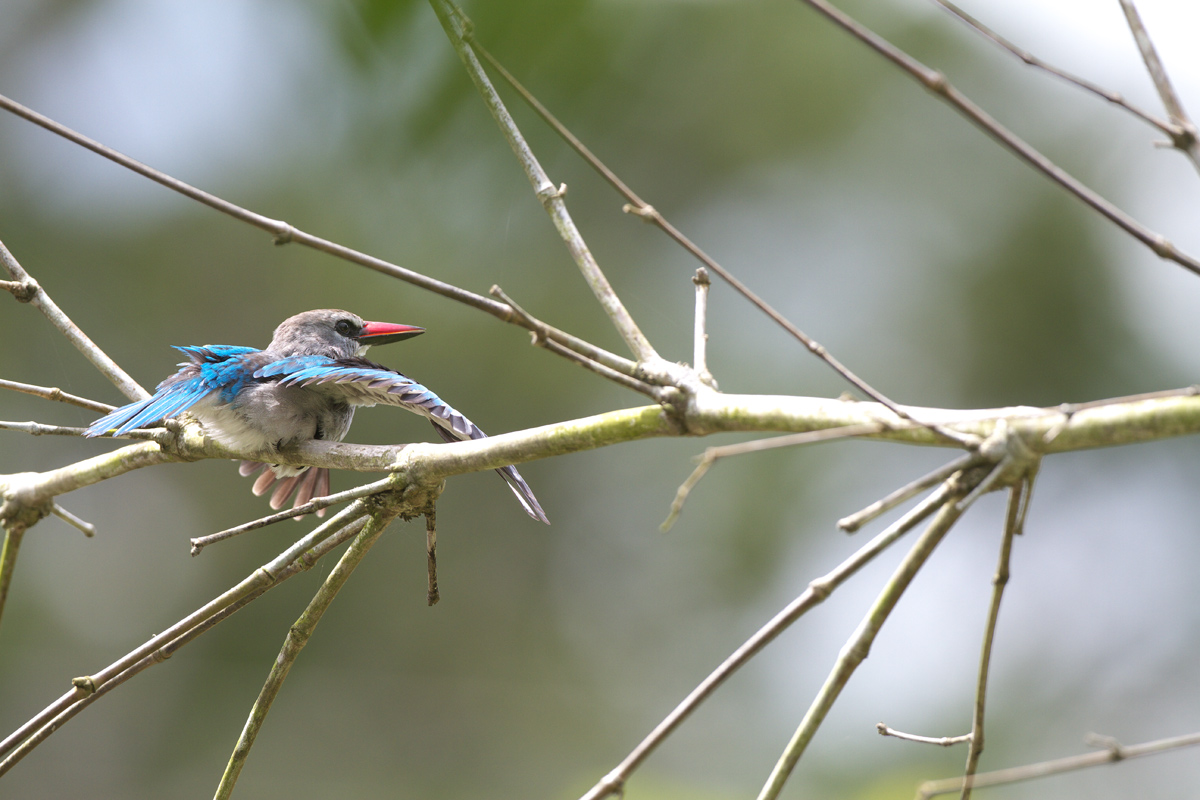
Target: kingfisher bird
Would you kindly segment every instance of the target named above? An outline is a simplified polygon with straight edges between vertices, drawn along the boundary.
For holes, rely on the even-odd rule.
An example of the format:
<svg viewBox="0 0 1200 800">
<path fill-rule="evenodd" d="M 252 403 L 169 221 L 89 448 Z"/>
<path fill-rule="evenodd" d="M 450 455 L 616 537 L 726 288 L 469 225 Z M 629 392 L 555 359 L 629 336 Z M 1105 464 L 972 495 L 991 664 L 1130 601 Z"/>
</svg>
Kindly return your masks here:
<svg viewBox="0 0 1200 800">
<path fill-rule="evenodd" d="M 90 424 L 84 436 L 118 436 L 186 411 L 201 421 L 206 432 L 222 444 L 235 449 L 276 452 L 292 444 L 313 439 L 340 441 L 347 435 L 357 406 L 395 405 L 428 418 L 444 441 L 487 438 L 482 430 L 424 386 L 399 373 L 362 357 L 370 346 L 395 342 L 422 334 L 425 329 L 408 325 L 366 321 L 353 313 L 333 308 L 298 313 L 279 324 L 267 349 L 224 345 L 176 346 L 187 358 L 178 371 L 158 385 L 154 396 L 119 408 Z M 270 499 L 271 508 L 280 508 L 294 493 L 296 506 L 330 493 L 328 469 L 242 461 L 239 472 L 245 477 L 261 470 L 252 490 L 257 497 L 279 482 Z M 517 469 L 511 465 L 498 469 L 529 516 L 548 524 L 546 515 Z"/>
</svg>

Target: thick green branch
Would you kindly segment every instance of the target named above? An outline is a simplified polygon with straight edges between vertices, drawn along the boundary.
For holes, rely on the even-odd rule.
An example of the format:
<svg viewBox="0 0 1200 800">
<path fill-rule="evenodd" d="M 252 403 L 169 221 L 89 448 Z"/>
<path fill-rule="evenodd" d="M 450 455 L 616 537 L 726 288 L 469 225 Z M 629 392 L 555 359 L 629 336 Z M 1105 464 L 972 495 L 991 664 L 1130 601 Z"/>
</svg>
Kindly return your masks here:
<svg viewBox="0 0 1200 800">
<path fill-rule="evenodd" d="M 140 467 L 206 458 L 248 459 L 272 463 L 313 466 L 367 472 L 398 472 L 409 482 L 430 487 L 451 476 L 655 437 L 708 435 L 723 432 L 804 432 L 856 425 L 877 425 L 879 430 L 861 437 L 912 444 L 947 446 L 947 442 L 927 428 L 897 416 L 880 404 L 837 399 L 763 395 L 732 395 L 705 389 L 695 392 L 682 407 L 641 406 L 475 440 L 442 444 L 359 445 L 314 440 L 277 453 L 234 451 L 205 436 L 199 424 L 184 424 L 177 435 L 168 434 L 48 472 L 0 475 L 0 494 L 7 512 L 44 505 L 60 495 Z M 1038 455 L 1128 444 L 1200 433 L 1200 398 L 1187 389 L 1175 393 L 1120 399 L 1072 407 L 1045 409 L 1029 407 L 965 410 L 905 407 L 915 418 L 986 439 L 1001 419 Z"/>
</svg>

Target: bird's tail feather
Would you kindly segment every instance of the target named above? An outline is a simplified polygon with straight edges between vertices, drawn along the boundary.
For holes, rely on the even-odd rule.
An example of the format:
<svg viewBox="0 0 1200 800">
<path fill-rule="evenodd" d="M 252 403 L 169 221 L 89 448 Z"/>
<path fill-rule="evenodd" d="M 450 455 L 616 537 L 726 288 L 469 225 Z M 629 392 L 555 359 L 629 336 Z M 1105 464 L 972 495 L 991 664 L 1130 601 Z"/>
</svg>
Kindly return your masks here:
<svg viewBox="0 0 1200 800">
<path fill-rule="evenodd" d="M 508 484 L 529 516 L 546 524 L 550 524 L 547 517 L 530 488 L 515 467 L 510 465 L 497 470 L 496 471 Z"/>
<path fill-rule="evenodd" d="M 166 419 L 193 406 L 211 391 L 210 387 L 189 381 L 173 385 L 161 390 L 152 397 L 126 405 L 113 411 L 97 420 L 90 425 L 84 435 L 88 437 L 96 437 L 110 434 L 119 436 L 137 428 Z"/>
<path fill-rule="evenodd" d="M 515 466 L 510 465 L 495 470 L 509 485 L 527 514 L 533 518 L 546 524 L 550 524 L 547 517 L 530 488 L 518 471 Z M 460 437 L 454 431 L 431 419 L 434 428 L 445 442 L 461 441 L 464 437 Z M 470 438 L 474 439 L 487 438 L 485 434 L 477 427 L 467 421 L 472 431 Z"/>
<path fill-rule="evenodd" d="M 322 468 L 308 468 L 298 475 L 279 479 L 269 465 L 252 461 L 242 461 L 239 467 L 239 473 L 243 476 L 250 476 L 259 470 L 263 470 L 252 486 L 252 491 L 255 496 L 262 496 L 278 481 L 270 499 L 270 506 L 275 509 L 281 508 L 294 493 L 296 496 L 292 507 L 303 505 L 314 498 L 328 496 L 330 487 L 329 470 Z M 320 509 L 315 512 L 319 517 L 324 517 L 325 509 Z M 297 521 L 303 517 L 296 517 Z"/>
</svg>

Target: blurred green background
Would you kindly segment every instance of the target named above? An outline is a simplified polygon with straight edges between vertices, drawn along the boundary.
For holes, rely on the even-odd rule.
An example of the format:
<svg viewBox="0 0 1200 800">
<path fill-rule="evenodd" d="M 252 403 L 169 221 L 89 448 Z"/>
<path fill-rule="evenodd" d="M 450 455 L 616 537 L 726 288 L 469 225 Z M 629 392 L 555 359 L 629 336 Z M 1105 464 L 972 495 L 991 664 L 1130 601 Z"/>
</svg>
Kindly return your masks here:
<svg viewBox="0 0 1200 800">
<path fill-rule="evenodd" d="M 862 376 L 900 402 L 963 407 L 1079 401 L 1195 383 L 1198 279 L 1124 238 L 823 19 L 797 2 L 509 1 L 466 5 L 482 41 L 649 202 Z M 695 455 L 715 439 L 636 443 L 522 466 L 554 525 L 532 524 L 493 474 L 453 478 L 439 504 L 441 605 L 426 609 L 422 525 L 395 524 L 338 598 L 292 672 L 242 773 L 237 797 L 575 798 L 610 769 L 711 669 L 779 608 L 861 544 L 835 531 L 834 521 L 948 458 L 946 452 L 853 442 L 724 460 L 709 473 L 669 535 L 656 530 Z M 483 294 L 495 282 L 539 317 L 619 352 L 620 347 L 424 2 L 174 4 L 141 0 L 9 0 L 0 6 L 0 92 L 183 180 L 298 227 Z M 429 334 L 372 355 L 428 384 L 491 433 L 643 404 L 643 399 L 530 346 L 523 331 L 383 276 L 267 237 L 15 118 L 0 115 L 0 238 L 75 321 L 146 387 L 168 375 L 179 357 L 168 344 L 266 344 L 276 323 L 299 310 L 331 306 L 428 328 Z M 984 769 L 1077 753 L 1088 730 L 1133 742 L 1200 729 L 1197 458 L 1192 440 L 1059 457 L 1045 464 L 998 631 Z M 7 733 L 63 692 L 70 677 L 97 671 L 251 572 L 313 523 L 280 525 L 189 556 L 187 540 L 266 513 L 230 463 L 208 462 L 142 470 L 64 498 L 63 505 L 100 528 L 91 541 L 52 518 L 27 535 L 0 634 L 0 729 Z M 3 797 L 192 798 L 210 794 L 285 633 L 333 561 L 289 582 L 79 716 L 3 778 Z M 786 797 L 909 798 L 918 780 L 955 774 L 965 754 L 879 738 L 875 722 L 930 735 L 965 733 L 1003 503 L 990 496 L 958 527 L 911 589 L 792 778 Z M 1015 62 L 920 1 L 844 6 L 952 81 L 1067 168 L 1192 253 L 1200 252 L 1200 181 L 1181 156 L 1150 148 L 1151 129 Z M 632 778 L 628 798 L 734 798 L 756 793 L 844 642 L 900 553 L 883 557 L 740 673 Z M 693 261 L 654 230 L 621 213 L 621 201 L 506 92 L 516 116 L 614 285 L 664 357 L 690 359 Z M 1032 50 L 1158 108 L 1116 4 L 974 2 L 968 8 Z M 724 391 L 837 396 L 846 386 L 720 283 L 711 295 L 710 364 Z M 117 403 L 122 399 L 33 309 L 0 297 L 0 375 Z M 1200 783 L 1200 757 L 1187 752 L 998 791 L 989 798 L 1173 796 Z M 1164 1 L 1141 5 L 1186 102 L 1200 108 L 1200 76 L 1187 49 L 1200 25 L 1191 5 Z M 112 447 L 102 442 L 0 433 L 0 472 L 52 469 Z M 377 444 L 429 438 L 425 422 L 390 408 L 360 412 L 350 440 Z M 84 426 L 94 414 L 5 392 L 0 418 Z M 361 477 L 335 474 L 335 490 Z"/>
</svg>

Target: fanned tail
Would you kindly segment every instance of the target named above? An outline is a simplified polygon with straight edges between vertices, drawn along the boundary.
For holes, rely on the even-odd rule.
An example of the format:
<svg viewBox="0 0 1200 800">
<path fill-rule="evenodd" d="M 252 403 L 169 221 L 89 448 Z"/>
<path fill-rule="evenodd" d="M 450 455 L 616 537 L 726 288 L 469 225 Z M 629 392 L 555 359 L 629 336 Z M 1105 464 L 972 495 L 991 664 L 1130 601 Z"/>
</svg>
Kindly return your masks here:
<svg viewBox="0 0 1200 800">
<path fill-rule="evenodd" d="M 262 469 L 252 488 L 252 493 L 256 496 L 264 495 L 278 481 L 270 498 L 270 508 L 278 509 L 285 505 L 290 497 L 295 493 L 294 507 L 300 506 L 315 498 L 327 496 L 330 488 L 329 469 L 310 467 L 297 475 L 279 479 L 269 465 L 260 462 L 241 461 L 238 472 L 243 476 L 249 476 Z M 319 509 L 315 512 L 318 517 L 324 517 L 326 509 Z M 294 518 L 300 521 L 302 516 Z"/>
</svg>

